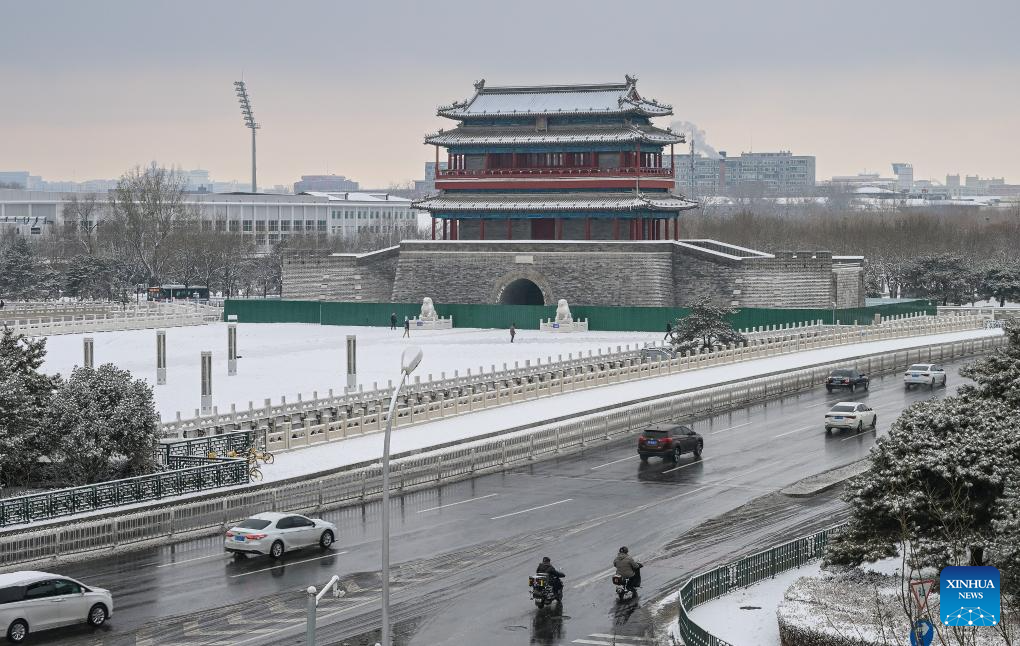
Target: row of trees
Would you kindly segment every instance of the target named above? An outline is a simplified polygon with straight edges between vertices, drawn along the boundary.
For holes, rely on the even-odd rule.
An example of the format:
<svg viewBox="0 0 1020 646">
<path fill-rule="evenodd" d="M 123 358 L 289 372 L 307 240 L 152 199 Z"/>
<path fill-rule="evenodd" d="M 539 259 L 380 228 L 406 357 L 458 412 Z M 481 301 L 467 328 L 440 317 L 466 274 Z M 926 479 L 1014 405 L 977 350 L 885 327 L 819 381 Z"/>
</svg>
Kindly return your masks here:
<svg viewBox="0 0 1020 646">
<path fill-rule="evenodd" d="M 145 381 L 133 379 L 130 373 L 107 363 L 97 368 L 75 368 L 68 377 L 46 375 L 40 370 L 45 356 L 45 338 L 34 340 L 4 328 L 0 338 L 0 486 L 73 486 L 153 472 L 155 468 L 153 450 L 160 436 L 152 389 Z"/>
<path fill-rule="evenodd" d="M 789 214 L 744 211 L 733 214 L 708 212 L 684 219 L 685 237 L 710 238 L 769 251 L 810 249 L 825 249 L 839 255 L 862 255 L 866 257 L 866 287 L 870 297 L 888 293 L 893 296 L 930 298 L 946 304 L 967 303 L 976 297 L 994 299 L 1000 302 L 1020 300 L 1020 219 L 1020 215 L 1009 211 L 974 211 L 949 214 L 930 212 L 875 212 L 834 211 Z"/>
<path fill-rule="evenodd" d="M 1015 430 L 1015 414 L 1020 408 L 1020 323 L 1012 322 L 1006 329 L 1008 347 L 967 367 L 962 373 L 976 383 L 961 388 L 955 396 L 913 404 L 893 424 L 887 437 L 880 438 L 869 456 L 870 464 L 866 472 L 850 481 L 843 497 L 851 511 L 848 530 L 834 540 L 827 554 L 828 563 L 853 566 L 900 554 L 913 573 L 925 568 L 937 570 L 949 565 L 994 565 L 1000 569 L 1004 591 L 1003 604 L 1011 603 L 1014 616 L 1020 616 L 1020 481 L 1020 437 Z"/>
</svg>

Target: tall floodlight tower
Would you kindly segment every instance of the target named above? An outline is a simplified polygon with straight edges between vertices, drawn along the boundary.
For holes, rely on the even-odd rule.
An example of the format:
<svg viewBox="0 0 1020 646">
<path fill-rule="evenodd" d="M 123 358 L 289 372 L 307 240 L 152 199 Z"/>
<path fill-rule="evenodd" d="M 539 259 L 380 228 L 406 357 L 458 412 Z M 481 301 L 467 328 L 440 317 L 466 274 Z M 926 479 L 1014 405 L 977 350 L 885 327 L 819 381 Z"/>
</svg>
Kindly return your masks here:
<svg viewBox="0 0 1020 646">
<path fill-rule="evenodd" d="M 236 93 L 240 104 L 245 126 L 251 130 L 252 142 L 252 182 L 251 193 L 257 193 L 256 172 L 256 130 L 260 128 L 259 124 L 255 122 L 251 103 L 246 89 L 246 85 L 244 81 L 235 81 L 234 84 Z"/>
</svg>

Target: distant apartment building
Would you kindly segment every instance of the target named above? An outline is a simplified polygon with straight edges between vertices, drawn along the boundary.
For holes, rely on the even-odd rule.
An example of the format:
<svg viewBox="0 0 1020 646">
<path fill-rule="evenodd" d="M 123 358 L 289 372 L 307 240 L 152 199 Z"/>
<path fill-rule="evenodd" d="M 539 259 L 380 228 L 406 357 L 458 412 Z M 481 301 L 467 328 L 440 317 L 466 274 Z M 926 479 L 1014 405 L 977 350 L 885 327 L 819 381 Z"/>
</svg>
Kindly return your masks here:
<svg viewBox="0 0 1020 646">
<path fill-rule="evenodd" d="M 250 238 L 262 250 L 293 236 L 309 234 L 322 237 L 353 237 L 359 234 L 398 235 L 417 227 L 416 213 L 411 209 L 409 200 L 382 193 L 336 192 L 315 192 L 302 195 L 189 193 L 186 202 L 196 206 L 203 231 L 222 231 L 238 233 Z M 70 196 L 64 193 L 7 189 L 0 189 L 0 228 L 16 231 L 27 236 L 41 236 L 51 233 L 64 223 L 63 208 Z M 97 218 L 98 222 L 109 214 L 104 202 Z"/>
<path fill-rule="evenodd" d="M 795 155 L 788 151 L 772 152 L 744 153 L 731 158 L 721 151 L 718 158 L 706 157 L 697 152 L 692 159 L 690 154 L 673 155 L 676 189 L 696 196 L 754 194 L 773 196 L 801 196 L 814 194 L 816 177 L 815 156 Z"/>
<path fill-rule="evenodd" d="M 434 162 L 425 162 L 425 172 L 424 181 L 415 181 L 415 191 L 424 194 L 428 194 L 436 192 L 435 182 L 436 178 L 436 167 L 438 165 Z M 438 162 L 439 171 L 444 171 L 448 169 L 448 162 Z"/>
<path fill-rule="evenodd" d="M 914 176 L 912 164 L 906 163 L 893 163 L 892 168 L 893 172 L 896 177 L 896 187 L 899 192 L 909 192 L 913 190 L 914 186 Z"/>
<path fill-rule="evenodd" d="M 15 185 L 22 188 L 29 188 L 29 183 L 30 173 L 26 171 L 0 171 L 0 183 L 7 185 Z"/>
<path fill-rule="evenodd" d="M 294 183 L 293 190 L 295 194 L 314 191 L 323 192 L 350 192 L 359 190 L 359 183 L 344 176 L 340 176 L 333 174 L 327 175 L 302 175 L 300 181 Z"/>
</svg>

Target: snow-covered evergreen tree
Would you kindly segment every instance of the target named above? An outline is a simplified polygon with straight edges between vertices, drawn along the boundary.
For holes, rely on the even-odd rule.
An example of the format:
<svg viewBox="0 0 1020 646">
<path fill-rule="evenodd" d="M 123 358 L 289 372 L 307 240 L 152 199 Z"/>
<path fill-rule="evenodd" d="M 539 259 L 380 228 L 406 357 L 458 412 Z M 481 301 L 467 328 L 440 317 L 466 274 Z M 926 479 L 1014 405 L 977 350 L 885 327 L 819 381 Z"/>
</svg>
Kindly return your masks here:
<svg viewBox="0 0 1020 646">
<path fill-rule="evenodd" d="M 49 298 L 57 295 L 59 282 L 54 271 L 39 260 L 26 240 L 19 235 L 7 241 L 0 243 L 0 296 L 9 300 L 13 298 Z"/>
<path fill-rule="evenodd" d="M 45 433 L 53 449 L 51 459 L 60 464 L 60 472 L 69 485 L 89 484 L 111 477 L 126 477 L 154 471 L 153 450 L 159 438 L 158 419 L 154 405 L 152 388 L 145 381 L 133 379 L 130 373 L 107 363 L 94 369 L 78 367 L 62 382 L 54 393 L 45 420 Z"/>
<path fill-rule="evenodd" d="M 31 476 L 38 463 L 38 457 L 45 453 L 45 446 L 37 431 L 55 384 L 55 379 L 39 372 L 45 355 L 45 339 L 34 340 L 13 332 L 5 327 L 0 336 L 0 485 L 9 486 L 26 482 Z"/>
<path fill-rule="evenodd" d="M 711 305 L 706 302 L 700 302 L 692 306 L 689 314 L 676 320 L 672 325 L 668 340 L 677 352 L 696 352 L 701 350 L 713 351 L 723 349 L 731 344 L 736 345 L 746 344 L 746 338 L 735 329 L 726 317 L 737 311 Z"/>
</svg>

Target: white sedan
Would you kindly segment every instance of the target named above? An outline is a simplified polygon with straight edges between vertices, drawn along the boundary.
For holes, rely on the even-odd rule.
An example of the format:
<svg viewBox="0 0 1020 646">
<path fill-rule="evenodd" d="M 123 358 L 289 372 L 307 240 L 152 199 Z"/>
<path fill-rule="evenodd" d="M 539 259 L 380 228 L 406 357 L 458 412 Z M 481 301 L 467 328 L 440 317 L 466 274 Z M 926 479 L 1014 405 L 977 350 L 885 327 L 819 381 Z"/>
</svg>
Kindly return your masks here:
<svg viewBox="0 0 1020 646">
<path fill-rule="evenodd" d="M 942 365 L 925 363 L 911 365 L 904 374 L 904 380 L 905 386 L 908 390 L 914 385 L 926 385 L 932 389 L 937 385 L 945 387 L 947 380 L 947 375 Z"/>
<path fill-rule="evenodd" d="M 838 402 L 825 416 L 825 431 L 830 434 L 833 429 L 853 429 L 860 433 L 865 428 L 877 429 L 877 415 L 875 411 L 865 404 L 856 402 Z"/>
<path fill-rule="evenodd" d="M 265 512 L 253 516 L 239 523 L 226 532 L 224 542 L 224 549 L 242 558 L 246 554 L 267 554 L 276 559 L 281 558 L 285 552 L 305 547 L 317 545 L 323 549 L 329 549 L 335 540 L 336 528 L 335 524 L 319 519 L 308 518 L 300 515 L 274 512 Z"/>
</svg>

